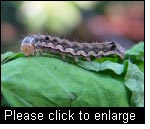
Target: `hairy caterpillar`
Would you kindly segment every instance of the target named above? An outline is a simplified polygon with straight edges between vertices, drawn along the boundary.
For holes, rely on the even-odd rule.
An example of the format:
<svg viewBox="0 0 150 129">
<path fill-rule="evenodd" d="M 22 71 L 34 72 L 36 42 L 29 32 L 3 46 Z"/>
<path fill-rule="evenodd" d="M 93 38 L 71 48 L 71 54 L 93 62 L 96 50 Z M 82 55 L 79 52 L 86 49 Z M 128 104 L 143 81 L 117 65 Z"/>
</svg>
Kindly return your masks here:
<svg viewBox="0 0 150 129">
<path fill-rule="evenodd" d="M 84 57 L 86 60 L 90 61 L 91 59 L 91 57 L 98 58 L 102 57 L 103 56 L 117 55 L 122 59 L 124 58 L 124 54 L 125 50 L 121 45 L 115 42 L 111 42 L 95 43 L 85 43 L 71 42 L 65 39 L 61 39 L 57 37 L 53 37 L 48 35 L 30 35 L 32 36 L 28 36 L 23 39 L 21 45 L 21 51 L 27 56 L 34 55 L 39 52 L 42 52 L 40 53 L 47 51 L 52 53 L 56 53 L 61 55 L 63 60 L 65 59 L 65 56 L 69 56 L 73 57 L 76 62 L 78 62 L 78 58 L 80 57 Z"/>
</svg>

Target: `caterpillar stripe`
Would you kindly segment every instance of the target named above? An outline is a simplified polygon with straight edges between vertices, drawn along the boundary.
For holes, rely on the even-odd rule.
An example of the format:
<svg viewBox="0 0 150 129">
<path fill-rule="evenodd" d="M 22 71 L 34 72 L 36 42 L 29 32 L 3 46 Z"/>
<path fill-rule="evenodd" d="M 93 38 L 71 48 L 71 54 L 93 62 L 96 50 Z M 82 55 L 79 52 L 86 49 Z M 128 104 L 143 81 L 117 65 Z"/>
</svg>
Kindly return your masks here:
<svg viewBox="0 0 150 129">
<path fill-rule="evenodd" d="M 31 35 L 26 37 L 22 40 L 21 47 L 21 51 L 27 56 L 34 55 L 39 52 L 41 52 L 41 53 L 45 51 L 47 52 L 56 53 L 61 55 L 63 60 L 64 60 L 66 56 L 72 56 L 77 63 L 79 57 L 82 57 L 89 61 L 91 60 L 91 57 L 99 58 L 103 56 L 117 55 L 118 56 L 122 59 L 124 58 L 125 49 L 119 44 L 116 42 L 111 42 L 93 43 L 84 43 L 72 42 L 68 40 L 64 39 L 61 39 L 57 37 L 53 37 L 48 35 Z"/>
</svg>

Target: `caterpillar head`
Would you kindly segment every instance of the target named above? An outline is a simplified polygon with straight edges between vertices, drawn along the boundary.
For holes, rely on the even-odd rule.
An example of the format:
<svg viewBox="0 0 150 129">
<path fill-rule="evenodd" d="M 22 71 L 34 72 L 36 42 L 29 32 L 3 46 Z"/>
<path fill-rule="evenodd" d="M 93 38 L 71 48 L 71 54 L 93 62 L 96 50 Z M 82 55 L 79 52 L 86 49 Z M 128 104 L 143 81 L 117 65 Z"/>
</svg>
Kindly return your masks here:
<svg viewBox="0 0 150 129">
<path fill-rule="evenodd" d="M 28 36 L 23 39 L 21 43 L 21 51 L 27 56 L 34 55 L 35 51 L 35 47 L 38 42 L 36 41 L 38 41 L 38 37 L 35 35 L 31 35 L 33 36 Z"/>
</svg>

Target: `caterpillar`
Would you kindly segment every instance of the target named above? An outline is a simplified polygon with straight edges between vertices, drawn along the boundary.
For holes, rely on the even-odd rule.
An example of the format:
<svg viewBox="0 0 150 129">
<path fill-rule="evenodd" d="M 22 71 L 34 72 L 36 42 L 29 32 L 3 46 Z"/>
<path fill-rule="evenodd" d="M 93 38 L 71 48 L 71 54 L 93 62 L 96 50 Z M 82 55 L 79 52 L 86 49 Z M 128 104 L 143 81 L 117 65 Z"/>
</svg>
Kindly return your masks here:
<svg viewBox="0 0 150 129">
<path fill-rule="evenodd" d="M 26 56 L 35 55 L 37 54 L 35 53 L 41 52 L 41 53 L 46 51 L 47 52 L 56 53 L 61 55 L 64 61 L 66 56 L 70 56 L 74 58 L 75 62 L 78 62 L 78 58 L 81 57 L 85 58 L 87 61 L 91 61 L 92 56 L 93 57 L 96 58 L 100 58 L 104 56 L 116 55 L 120 57 L 122 60 L 124 57 L 125 50 L 119 43 L 115 42 L 111 42 L 93 43 L 84 43 L 72 42 L 68 40 L 64 39 L 62 39 L 48 35 L 42 35 L 38 34 L 34 35 L 27 36 L 22 40 L 21 45 L 21 50 Z"/>
</svg>

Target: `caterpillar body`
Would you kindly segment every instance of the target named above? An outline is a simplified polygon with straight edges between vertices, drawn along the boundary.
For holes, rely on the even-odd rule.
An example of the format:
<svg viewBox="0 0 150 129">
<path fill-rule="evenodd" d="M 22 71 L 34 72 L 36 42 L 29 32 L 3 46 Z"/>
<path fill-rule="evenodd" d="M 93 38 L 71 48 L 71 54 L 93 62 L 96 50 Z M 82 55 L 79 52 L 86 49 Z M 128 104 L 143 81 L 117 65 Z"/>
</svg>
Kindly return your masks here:
<svg viewBox="0 0 150 129">
<path fill-rule="evenodd" d="M 41 53 L 46 51 L 47 52 L 56 53 L 61 55 L 63 60 L 64 60 L 66 56 L 70 56 L 73 57 L 76 62 L 78 62 L 78 58 L 81 57 L 85 58 L 86 60 L 90 61 L 92 57 L 97 58 L 99 58 L 105 56 L 116 55 L 120 57 L 122 60 L 124 57 L 125 49 L 119 44 L 116 42 L 111 42 L 93 43 L 86 43 L 70 42 L 70 41 L 65 39 L 61 39 L 57 37 L 55 37 L 48 35 L 31 35 L 24 38 L 21 43 L 21 51 L 27 56 L 34 55 L 39 52 L 41 52 Z"/>
</svg>

